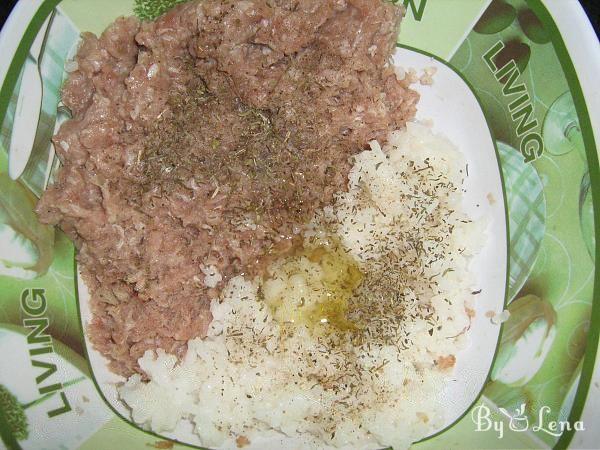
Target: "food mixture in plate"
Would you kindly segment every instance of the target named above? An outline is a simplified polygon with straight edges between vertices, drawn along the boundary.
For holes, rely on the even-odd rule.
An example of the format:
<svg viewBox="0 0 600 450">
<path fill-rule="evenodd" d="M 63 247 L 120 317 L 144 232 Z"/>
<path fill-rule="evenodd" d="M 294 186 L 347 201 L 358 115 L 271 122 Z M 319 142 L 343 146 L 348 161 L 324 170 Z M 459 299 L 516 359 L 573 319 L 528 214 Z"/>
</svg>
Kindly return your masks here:
<svg viewBox="0 0 600 450">
<path fill-rule="evenodd" d="M 125 376 L 140 371 L 137 361 L 147 350 L 160 348 L 182 357 L 189 339 L 204 336 L 211 321 L 210 301 L 229 279 L 240 274 L 259 273 L 271 255 L 281 254 L 295 245 L 302 225 L 309 221 L 316 210 L 332 202 L 334 193 L 344 189 L 350 167 L 349 157 L 361 151 L 370 139 L 381 139 L 413 117 L 418 96 L 387 62 L 394 49 L 402 10 L 385 0 L 202 0 L 182 4 L 155 21 L 141 23 L 135 18 L 120 18 L 99 37 L 85 33 L 62 96 L 74 117 L 63 125 L 53 141 L 63 164 L 56 183 L 45 193 L 37 209 L 43 222 L 58 225 L 77 243 L 80 268 L 91 295 L 93 321 L 88 330 L 94 346 L 110 360 L 112 370 Z"/>
<path fill-rule="evenodd" d="M 412 79 L 391 63 L 402 13 L 401 7 L 384 0 L 206 0 L 183 3 L 152 22 L 121 17 L 99 37 L 85 33 L 63 90 L 63 100 L 73 114 L 53 140 L 63 165 L 56 181 L 44 194 L 37 208 L 42 221 L 62 227 L 78 247 L 79 268 L 90 293 L 92 319 L 86 331 L 95 349 L 105 356 L 112 371 L 126 378 L 117 391 L 136 423 L 154 431 L 176 433 L 182 423 L 191 423 L 201 446 L 246 446 L 274 436 L 296 438 L 306 447 L 405 447 L 441 426 L 444 415 L 439 396 L 456 363 L 472 318 L 472 282 L 467 263 L 481 245 L 482 225 L 467 218 L 461 207 L 465 166 L 461 153 L 450 142 L 414 120 L 418 95 L 410 87 Z"/>
<path fill-rule="evenodd" d="M 349 176 L 348 191 L 337 194 L 334 204 L 317 213 L 304 232 L 304 251 L 282 258 L 270 265 L 264 278 L 233 277 L 211 305 L 213 319 L 206 338 L 192 340 L 182 362 L 169 353 L 148 351 L 139 363 L 151 381 L 145 382 L 138 373 L 117 389 L 138 424 L 160 432 L 175 430 L 179 421 L 190 421 L 203 446 L 230 448 L 237 438 L 261 448 L 260 439 L 284 434 L 301 442 L 292 448 L 344 447 L 350 449 L 391 447 L 401 449 L 441 428 L 446 412 L 440 394 L 451 381 L 459 350 L 465 346 L 472 317 L 473 282 L 468 269 L 469 258 L 482 247 L 483 223 L 470 221 L 461 211 L 461 192 L 465 163 L 455 146 L 422 125 L 408 123 L 408 130 L 392 132 L 383 148 L 374 140 L 371 149 L 358 154 Z"/>
</svg>

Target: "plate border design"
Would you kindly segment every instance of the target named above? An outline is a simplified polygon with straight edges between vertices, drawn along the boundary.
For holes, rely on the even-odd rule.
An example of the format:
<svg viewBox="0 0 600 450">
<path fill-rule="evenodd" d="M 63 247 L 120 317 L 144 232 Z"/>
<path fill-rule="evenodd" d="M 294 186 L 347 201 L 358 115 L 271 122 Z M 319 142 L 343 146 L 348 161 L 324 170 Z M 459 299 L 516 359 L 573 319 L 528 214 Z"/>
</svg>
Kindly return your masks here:
<svg viewBox="0 0 600 450">
<path fill-rule="evenodd" d="M 594 134 L 588 109 L 578 76 L 564 41 L 554 20 L 542 0 L 526 0 L 527 5 L 531 8 L 550 34 L 553 48 L 560 63 L 572 96 L 581 127 L 589 171 L 593 203 L 594 231 L 596 238 L 593 297 L 590 319 L 591 326 L 588 332 L 586 350 L 584 357 L 581 376 L 574 402 L 568 419 L 571 424 L 579 420 L 585 405 L 592 379 L 597 354 L 600 335 L 600 168 Z M 60 4 L 62 0 L 43 0 L 40 6 L 31 19 L 24 33 L 12 59 L 0 90 L 0 124 L 4 121 L 10 99 L 29 50 L 39 30 L 50 13 Z M 91 368 L 83 333 L 77 283 L 77 265 L 75 264 L 75 274 L 74 289 L 77 306 L 82 342 L 92 380 L 101 397 L 113 413 L 129 425 L 151 436 L 165 440 L 164 436 L 143 429 L 125 418 L 110 405 L 100 389 Z M 398 47 L 409 49 L 434 58 L 447 66 L 460 76 L 469 87 L 480 105 L 480 101 L 469 82 L 449 62 L 421 50 L 399 44 Z M 575 433 L 575 429 L 566 429 L 553 448 L 557 450 L 567 449 Z M 468 408 L 461 417 L 444 429 L 418 442 L 424 442 L 440 435 L 453 426 L 469 412 Z M 500 163 L 498 159 L 505 206 L 505 218 L 508 219 L 505 185 Z M 7 430 L 7 424 L 0 410 L 0 434 L 5 437 Z M 185 447 L 206 450 L 205 448 L 168 438 L 170 440 Z M 510 244 L 508 224 L 506 220 L 507 242 L 507 252 Z M 15 439 L 8 441 L 17 449 L 22 448 Z M 493 132 L 490 127 L 490 133 L 493 139 L 497 158 L 499 158 Z M 485 383 L 482 389 L 473 404 L 477 402 L 485 389 Z M 507 257 L 507 284 L 510 262 Z M 508 289 L 505 285 L 505 307 Z M 490 369 L 494 363 L 498 349 L 498 345 Z M 489 128 L 489 123 L 485 111 L 482 109 Z M 503 331 L 500 329 L 499 341 Z"/>
</svg>

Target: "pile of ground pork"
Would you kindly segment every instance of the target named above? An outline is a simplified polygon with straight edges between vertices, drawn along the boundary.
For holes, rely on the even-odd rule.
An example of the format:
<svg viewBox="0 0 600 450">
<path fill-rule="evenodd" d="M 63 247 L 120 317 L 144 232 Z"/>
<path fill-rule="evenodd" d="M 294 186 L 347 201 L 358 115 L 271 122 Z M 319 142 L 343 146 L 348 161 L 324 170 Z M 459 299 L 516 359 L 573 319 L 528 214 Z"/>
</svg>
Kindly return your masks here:
<svg viewBox="0 0 600 450">
<path fill-rule="evenodd" d="M 189 339 L 204 336 L 211 321 L 210 301 L 232 277 L 262 270 L 268 260 L 293 246 L 305 224 L 317 210 L 332 203 L 334 193 L 345 189 L 350 166 L 349 157 L 361 151 L 370 139 L 385 141 L 389 129 L 399 129 L 414 116 L 417 94 L 408 88 L 408 81 L 398 80 L 388 60 L 394 49 L 402 9 L 385 0 L 201 0 L 183 4 L 153 22 L 140 23 L 136 18 L 120 18 L 98 38 L 86 32 L 61 96 L 74 115 L 53 139 L 63 166 L 54 185 L 45 192 L 37 208 L 42 222 L 58 225 L 76 242 L 81 272 L 90 291 L 93 320 L 88 330 L 93 345 L 110 360 L 112 370 L 126 376 L 139 371 L 138 359 L 147 351 L 159 348 L 182 358 Z"/>
</svg>

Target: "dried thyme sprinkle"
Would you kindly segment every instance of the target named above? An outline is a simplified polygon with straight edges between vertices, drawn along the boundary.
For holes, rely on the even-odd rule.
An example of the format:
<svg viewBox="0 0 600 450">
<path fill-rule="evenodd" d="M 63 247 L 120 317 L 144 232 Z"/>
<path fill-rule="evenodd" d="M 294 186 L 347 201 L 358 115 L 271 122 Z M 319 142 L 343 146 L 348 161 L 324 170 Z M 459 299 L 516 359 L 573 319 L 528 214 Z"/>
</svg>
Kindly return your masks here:
<svg viewBox="0 0 600 450">
<path fill-rule="evenodd" d="M 302 152 L 292 145 L 290 130 L 280 131 L 274 122 L 271 111 L 248 107 L 230 93 L 216 93 L 210 91 L 204 81 L 198 79 L 184 91 L 171 96 L 168 102 L 168 113 L 163 112 L 157 120 L 148 127 L 144 141 L 144 149 L 138 155 L 138 163 L 143 179 L 143 190 L 149 191 L 158 184 L 168 190 L 187 185 L 192 178 L 196 184 L 211 184 L 210 194 L 215 193 L 216 186 L 224 186 L 212 198 L 237 194 L 237 204 L 230 207 L 251 213 L 256 222 L 266 219 L 272 220 L 282 209 L 291 215 L 289 219 L 294 222 L 305 222 L 312 211 L 304 206 L 307 191 L 318 189 L 323 180 L 318 181 L 317 174 L 305 171 L 311 156 L 309 150 Z"/>
</svg>

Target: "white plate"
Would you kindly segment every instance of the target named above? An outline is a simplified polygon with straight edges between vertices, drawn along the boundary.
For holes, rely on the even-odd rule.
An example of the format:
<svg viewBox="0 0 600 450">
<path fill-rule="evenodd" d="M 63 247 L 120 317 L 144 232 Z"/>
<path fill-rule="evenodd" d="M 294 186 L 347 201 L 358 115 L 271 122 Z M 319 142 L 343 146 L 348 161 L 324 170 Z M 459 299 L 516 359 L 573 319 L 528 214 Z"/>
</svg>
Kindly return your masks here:
<svg viewBox="0 0 600 450">
<path fill-rule="evenodd" d="M 500 171 L 493 142 L 488 125 L 477 99 L 463 79 L 446 65 L 414 51 L 398 48 L 395 55 L 395 64 L 422 72 L 427 68 L 435 67 L 437 71 L 432 86 L 415 85 L 421 96 L 417 121 L 433 121 L 433 132 L 445 135 L 464 153 L 469 167 L 464 202 L 465 210 L 474 218 L 484 217 L 488 224 L 486 245 L 470 264 L 477 281 L 477 290 L 482 289 L 474 304 L 476 315 L 469 332 L 470 345 L 457 356 L 457 364 L 454 375 L 440 394 L 446 414 L 446 422 L 438 431 L 450 425 L 466 412 L 479 394 L 487 378 L 495 354 L 500 328 L 499 324 L 495 324 L 485 315 L 491 311 L 499 313 L 503 310 L 507 270 L 507 233 Z M 119 401 L 116 390 L 116 384 L 125 380 L 108 370 L 106 359 L 92 347 L 86 335 L 89 360 L 98 383 L 106 400 L 125 417 L 129 417 L 128 409 Z M 298 443 L 293 440 L 280 438 L 254 442 L 248 449 L 264 449 L 297 448 Z M 200 445 L 189 424 L 182 423 L 174 432 L 165 435 L 183 442 Z M 92 319 L 89 304 L 89 293 L 79 276 L 79 297 L 84 327 Z"/>
</svg>

